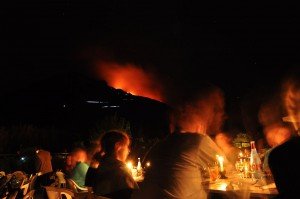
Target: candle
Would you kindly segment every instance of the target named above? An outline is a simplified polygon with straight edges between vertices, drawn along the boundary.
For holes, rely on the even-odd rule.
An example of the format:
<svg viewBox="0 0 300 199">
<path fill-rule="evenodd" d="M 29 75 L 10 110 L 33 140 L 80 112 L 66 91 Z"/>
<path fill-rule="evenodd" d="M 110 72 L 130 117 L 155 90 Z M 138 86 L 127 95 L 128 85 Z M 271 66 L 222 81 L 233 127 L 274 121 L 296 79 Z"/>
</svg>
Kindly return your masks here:
<svg viewBox="0 0 300 199">
<path fill-rule="evenodd" d="M 133 165 L 131 161 L 128 161 L 126 164 L 127 168 L 131 171 L 133 169 Z"/>
<path fill-rule="evenodd" d="M 128 161 L 126 164 L 127 167 L 130 172 L 130 173 L 133 177 L 134 172 L 133 171 L 133 165 L 131 161 Z"/>
<path fill-rule="evenodd" d="M 219 187 L 220 190 L 226 191 L 227 185 L 228 184 L 224 182 L 220 184 Z"/>
<path fill-rule="evenodd" d="M 242 158 L 243 158 L 243 152 L 241 150 L 239 153 L 239 157 Z"/>
<path fill-rule="evenodd" d="M 126 164 L 126 165 L 130 172 L 133 178 L 135 178 L 137 175 L 137 169 L 134 167 L 132 162 L 130 161 L 129 160 Z"/>
<path fill-rule="evenodd" d="M 220 172 L 224 172 L 224 157 L 219 155 L 217 155 L 217 159 L 220 167 Z"/>
<path fill-rule="evenodd" d="M 146 167 L 150 167 L 151 165 L 149 161 L 146 163 Z"/>
</svg>

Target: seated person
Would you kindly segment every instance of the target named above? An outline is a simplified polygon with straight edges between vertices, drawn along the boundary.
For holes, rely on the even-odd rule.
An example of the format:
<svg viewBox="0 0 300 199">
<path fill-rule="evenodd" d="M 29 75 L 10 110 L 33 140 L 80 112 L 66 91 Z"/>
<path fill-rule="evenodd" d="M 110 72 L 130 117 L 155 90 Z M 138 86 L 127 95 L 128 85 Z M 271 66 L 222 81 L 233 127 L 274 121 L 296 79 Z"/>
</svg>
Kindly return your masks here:
<svg viewBox="0 0 300 199">
<path fill-rule="evenodd" d="M 40 161 L 40 165 L 39 166 L 38 171 L 42 174 L 48 173 L 53 171 L 52 168 L 52 164 L 51 159 L 52 161 L 52 157 L 50 153 L 51 152 L 42 149 L 38 149 L 37 148 L 36 153 Z"/>
<path fill-rule="evenodd" d="M 66 176 L 70 177 L 71 175 L 72 169 L 73 169 L 75 165 L 73 167 L 72 162 L 72 158 L 71 154 L 68 154 L 65 159 L 64 162 L 63 172 L 67 175 Z"/>
<path fill-rule="evenodd" d="M 274 124 L 265 128 L 264 131 L 268 145 L 272 147 L 271 148 L 267 150 L 264 156 L 263 166 L 263 170 L 269 175 L 271 175 L 271 173 L 268 162 L 270 152 L 276 147 L 282 144 L 288 140 L 289 140 L 292 135 L 292 131 L 287 127 L 289 126 L 285 126 L 282 124 Z"/>
<path fill-rule="evenodd" d="M 95 142 L 91 143 L 90 143 L 87 149 L 87 156 L 88 154 L 87 162 L 89 163 L 90 167 L 97 168 L 99 166 L 99 162 L 97 158 L 98 154 L 100 154 L 101 149 L 100 144 L 99 144 Z"/>
<path fill-rule="evenodd" d="M 20 151 L 21 158 L 27 163 L 30 168 L 29 170 L 23 170 L 28 174 L 34 174 L 39 173 L 39 175 L 40 175 L 52 172 L 52 161 L 51 163 L 52 157 L 49 151 L 44 150 L 37 147 L 30 147 L 28 148 L 23 149 L 25 150 Z"/>
<path fill-rule="evenodd" d="M 86 175 L 85 186 L 93 187 L 94 183 L 95 177 L 94 178 L 95 172 L 96 172 L 103 155 L 101 151 L 94 154 L 94 155 L 92 159 L 94 160 L 91 163 Z"/>
<path fill-rule="evenodd" d="M 197 92 L 198 95 L 189 96 L 185 96 L 186 101 L 179 103 L 175 108 L 171 118 L 172 124 L 171 134 L 165 139 L 161 141 L 152 148 L 148 155 L 147 159 L 151 161 L 151 166 L 145 175 L 145 179 L 141 185 L 139 190 L 134 191 L 133 196 L 134 199 L 142 199 L 163 198 L 167 199 L 182 198 L 196 199 L 203 198 L 207 198 L 207 191 L 204 183 L 205 173 L 202 168 L 206 168 L 210 165 L 214 165 L 217 160 L 215 155 L 221 155 L 225 156 L 223 152 L 210 137 L 220 132 L 224 117 L 224 104 L 222 92 L 218 88 L 213 87 L 207 90 L 204 87 L 202 91 Z M 228 167 L 229 163 L 225 157 L 225 165 Z"/>
<path fill-rule="evenodd" d="M 300 194 L 299 183 L 300 176 L 299 169 L 299 160 L 298 160 L 300 148 L 300 83 L 300 71 L 293 71 L 293 75 L 289 77 L 283 85 L 283 89 L 284 93 L 282 95 L 285 107 L 285 111 L 289 114 L 288 116 L 289 120 L 293 125 L 294 129 L 292 138 L 280 145 L 276 147 L 270 152 L 269 159 L 269 166 L 272 173 L 277 188 L 280 196 L 280 198 L 298 198 Z"/>
<path fill-rule="evenodd" d="M 101 162 L 99 167 L 94 171 L 94 178 L 92 181 L 92 186 L 95 194 L 101 196 L 112 198 L 121 198 L 123 199 L 130 198 L 133 189 L 137 189 L 138 187 L 136 183 L 132 177 L 125 163 L 126 160 L 129 153 L 130 140 L 127 134 L 121 132 L 115 131 L 111 131 L 105 134 L 104 134 L 101 140 L 101 145 L 104 155 Z"/>
<path fill-rule="evenodd" d="M 87 171 L 89 167 L 90 166 L 86 163 L 87 159 L 87 154 L 85 150 L 81 148 L 77 148 L 71 152 L 71 164 L 73 168 L 71 171 L 70 179 L 72 179 L 78 186 L 83 187 L 85 186 L 85 180 Z"/>
<path fill-rule="evenodd" d="M 31 185 L 35 190 L 36 195 L 39 196 L 43 197 L 43 186 L 47 186 L 51 185 L 54 181 L 52 178 L 53 173 L 51 160 L 52 158 L 50 152 L 46 151 L 47 150 L 40 149 L 37 147 L 30 147 L 24 149 L 20 151 L 21 160 L 23 164 L 21 166 L 21 170 L 25 172 L 27 175 L 32 174 L 34 177 L 32 181 L 32 185 Z"/>
<path fill-rule="evenodd" d="M 50 152 L 40 148 L 36 148 L 36 154 L 39 160 L 39 163 L 37 167 L 39 175 L 36 180 L 35 185 L 36 185 L 36 189 L 41 188 L 43 187 L 41 186 L 47 186 L 51 185 L 54 181 L 54 179 L 52 179 L 53 173 L 52 164 L 51 159 L 52 161 L 52 157 L 50 153 Z"/>
<path fill-rule="evenodd" d="M 281 145 L 275 148 L 270 152 L 269 159 L 269 166 L 272 173 L 277 188 L 281 198 L 297 198 L 299 195 L 299 180 L 300 176 L 299 173 L 299 169 L 297 157 L 299 156 L 300 146 L 300 136 L 295 136 Z"/>
</svg>

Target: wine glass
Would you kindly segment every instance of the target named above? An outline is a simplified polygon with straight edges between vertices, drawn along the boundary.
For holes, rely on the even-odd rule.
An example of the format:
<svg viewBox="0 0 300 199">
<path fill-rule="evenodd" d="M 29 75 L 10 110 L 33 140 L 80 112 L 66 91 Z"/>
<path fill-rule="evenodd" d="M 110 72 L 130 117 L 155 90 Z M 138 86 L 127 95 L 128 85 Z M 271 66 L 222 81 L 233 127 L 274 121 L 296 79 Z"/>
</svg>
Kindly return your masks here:
<svg viewBox="0 0 300 199">
<path fill-rule="evenodd" d="M 237 171 L 241 174 L 244 172 L 244 163 L 240 161 L 238 161 L 235 163 L 235 167 Z"/>
<path fill-rule="evenodd" d="M 208 166 L 209 175 L 210 177 L 210 181 L 214 182 L 220 178 L 219 166 L 218 165 L 216 161 L 214 164 Z"/>
</svg>

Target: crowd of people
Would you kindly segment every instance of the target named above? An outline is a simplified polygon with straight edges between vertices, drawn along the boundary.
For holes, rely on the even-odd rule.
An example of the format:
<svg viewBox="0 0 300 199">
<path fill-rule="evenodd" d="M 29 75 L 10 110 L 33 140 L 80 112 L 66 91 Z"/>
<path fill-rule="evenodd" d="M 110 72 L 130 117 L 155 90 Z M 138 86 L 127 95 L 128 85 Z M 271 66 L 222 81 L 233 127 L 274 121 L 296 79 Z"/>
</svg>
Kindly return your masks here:
<svg viewBox="0 0 300 199">
<path fill-rule="evenodd" d="M 111 130 L 102 135 L 100 144 L 93 144 L 89 149 L 76 148 L 67 156 L 63 170 L 67 178 L 71 179 L 80 187 L 92 187 L 94 194 L 111 198 L 144 198 L 183 198 L 192 199 L 207 198 L 207 189 L 203 183 L 204 177 L 202 172 L 204 168 L 215 163 L 217 155 L 222 155 L 225 159 L 226 170 L 229 171 L 234 168 L 233 165 L 236 160 L 237 154 L 236 148 L 232 146 L 232 138 L 221 129 L 226 115 L 224 109 L 224 95 L 220 88 L 213 85 L 207 85 L 193 96 L 187 96 L 174 105 L 170 119 L 171 123 L 170 128 L 171 134 L 156 144 L 147 155 L 147 159 L 151 160 L 151 168 L 147 171 L 144 181 L 138 185 L 133 178 L 125 163 L 130 151 L 131 138 L 124 132 Z M 287 155 L 293 152 L 299 152 L 299 136 L 295 133 L 297 129 L 289 128 L 281 123 L 264 126 L 264 132 L 271 149 L 266 154 L 264 161 L 264 169 L 274 176 L 280 197 L 287 198 L 297 190 L 299 183 L 295 182 L 295 175 L 299 176 L 294 158 Z M 35 148 L 30 151 L 33 165 L 23 165 L 24 173 L 41 173 L 43 177 L 52 172 L 51 157 L 50 152 Z M 296 92 L 292 109 L 296 111 L 300 101 L 300 85 L 296 82 L 289 91 Z M 299 114 L 293 114 L 299 122 Z M 274 132 L 277 136 L 273 138 Z M 40 183 L 48 183 L 44 181 Z"/>
</svg>

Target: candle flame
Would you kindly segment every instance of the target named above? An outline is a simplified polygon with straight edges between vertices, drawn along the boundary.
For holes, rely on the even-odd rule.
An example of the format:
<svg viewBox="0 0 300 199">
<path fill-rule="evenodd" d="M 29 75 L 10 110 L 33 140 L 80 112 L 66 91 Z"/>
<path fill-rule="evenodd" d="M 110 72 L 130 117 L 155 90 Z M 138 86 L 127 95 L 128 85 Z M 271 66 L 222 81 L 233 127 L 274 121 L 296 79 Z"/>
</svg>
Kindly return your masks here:
<svg viewBox="0 0 300 199">
<path fill-rule="evenodd" d="M 151 165 L 149 161 L 146 163 L 146 167 L 150 167 Z"/>
<path fill-rule="evenodd" d="M 243 157 L 243 153 L 241 152 L 239 152 L 239 157 Z"/>
<path fill-rule="evenodd" d="M 219 189 L 220 187 L 220 190 L 226 191 L 227 187 L 227 183 L 221 183 Z"/>
<path fill-rule="evenodd" d="M 131 170 L 133 169 L 133 165 L 131 161 L 128 161 L 126 164 L 127 168 Z"/>
<path fill-rule="evenodd" d="M 220 170 L 221 172 L 224 171 L 224 157 L 220 155 L 216 155 L 218 161 L 220 166 Z"/>
</svg>

